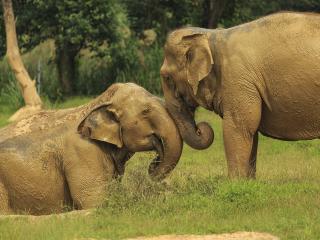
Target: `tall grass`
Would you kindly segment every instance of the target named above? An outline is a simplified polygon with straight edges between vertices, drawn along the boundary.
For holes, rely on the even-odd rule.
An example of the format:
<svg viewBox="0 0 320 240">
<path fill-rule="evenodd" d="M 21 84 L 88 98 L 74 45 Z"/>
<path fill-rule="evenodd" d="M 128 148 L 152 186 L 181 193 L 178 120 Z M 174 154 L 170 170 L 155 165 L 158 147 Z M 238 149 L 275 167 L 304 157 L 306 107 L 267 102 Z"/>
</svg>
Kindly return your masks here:
<svg viewBox="0 0 320 240">
<path fill-rule="evenodd" d="M 2 76 L 7 73 L 7 78 L 6 80 L 7 82 L 1 86 L 0 91 L 0 127 L 1 127 L 7 124 L 8 119 L 10 115 L 12 115 L 15 111 L 17 109 L 24 105 L 24 101 L 20 92 L 19 88 L 15 79 L 12 73 L 8 71 L 8 72 L 2 74 Z"/>
<path fill-rule="evenodd" d="M 114 82 L 134 82 L 144 87 L 154 94 L 160 94 L 160 82 L 159 71 L 162 59 L 162 51 L 160 46 L 156 43 L 149 47 L 137 45 L 137 41 L 131 41 L 134 46 L 129 49 L 121 49 L 121 53 L 117 55 L 117 49 L 114 50 L 116 56 L 108 56 L 101 58 L 95 57 L 88 50 L 84 50 L 79 54 L 78 63 L 78 67 L 75 82 L 75 90 L 76 95 L 98 95 Z M 52 102 L 63 99 L 61 88 L 58 79 L 57 70 L 55 62 L 55 47 L 53 41 L 48 40 L 35 48 L 31 51 L 23 55 L 23 61 L 32 79 L 37 79 L 37 88 L 40 90 L 40 94 L 44 99 L 48 99 Z M 12 106 L 17 107 L 22 104 L 18 89 L 15 85 L 15 78 L 5 58 L 0 63 L 0 88 L 1 90 L 0 101 L 10 101 Z M 39 63 L 41 72 L 40 83 L 37 78 Z M 138 55 L 143 55 L 144 63 L 140 63 Z"/>
<path fill-rule="evenodd" d="M 1 98 L 0 96 L 0 106 L 2 107 L 13 108 L 15 109 L 20 107 L 23 106 L 24 102 L 23 98 L 19 89 L 19 88 L 18 84 L 13 75 L 9 73 L 8 76 L 9 81 L 6 83 L 0 91 Z"/>
<path fill-rule="evenodd" d="M 130 81 L 138 84 L 145 88 L 149 91 L 154 94 L 161 95 L 160 73 L 159 73 L 163 58 L 163 54 L 162 49 L 156 42 L 152 47 L 146 48 L 142 51 L 140 51 L 141 57 L 144 59 L 139 61 L 144 61 L 138 69 L 130 69 L 118 70 L 116 78 L 116 82 L 126 82 Z"/>
</svg>

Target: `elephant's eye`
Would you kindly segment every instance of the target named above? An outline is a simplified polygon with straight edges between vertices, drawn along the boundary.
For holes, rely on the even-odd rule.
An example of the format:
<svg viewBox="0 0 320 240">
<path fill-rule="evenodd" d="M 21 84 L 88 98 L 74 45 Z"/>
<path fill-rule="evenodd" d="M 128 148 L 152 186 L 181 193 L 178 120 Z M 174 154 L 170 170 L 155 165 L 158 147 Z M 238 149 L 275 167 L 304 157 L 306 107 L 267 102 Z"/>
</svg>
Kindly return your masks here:
<svg viewBox="0 0 320 240">
<path fill-rule="evenodd" d="M 167 76 L 166 80 L 168 85 L 172 88 L 174 89 L 175 87 L 175 83 L 172 78 L 171 76 Z"/>
<path fill-rule="evenodd" d="M 107 111 L 107 116 L 114 121 L 119 122 L 118 118 L 115 113 L 111 111 Z"/>
<path fill-rule="evenodd" d="M 186 53 L 186 58 L 189 63 L 192 59 L 193 57 L 193 55 L 191 49 L 190 51 L 189 49 Z"/>
<path fill-rule="evenodd" d="M 151 112 L 151 108 L 150 107 L 148 107 L 146 108 L 142 111 L 143 116 L 144 115 L 146 115 Z"/>
</svg>

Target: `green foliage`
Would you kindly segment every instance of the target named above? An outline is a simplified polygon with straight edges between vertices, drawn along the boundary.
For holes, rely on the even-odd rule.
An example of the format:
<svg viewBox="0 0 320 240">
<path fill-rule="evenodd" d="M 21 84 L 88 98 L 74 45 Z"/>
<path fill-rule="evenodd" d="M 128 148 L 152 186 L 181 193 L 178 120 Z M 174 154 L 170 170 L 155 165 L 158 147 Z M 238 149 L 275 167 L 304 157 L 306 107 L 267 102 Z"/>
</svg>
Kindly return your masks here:
<svg viewBox="0 0 320 240">
<path fill-rule="evenodd" d="M 11 79 L 8 83 L 4 88 L 2 88 L 0 93 L 1 95 L 1 100 L 0 98 L 1 104 L 5 104 L 10 107 L 16 109 L 21 107 L 24 105 L 24 101 L 16 81 L 12 75 L 10 78 Z"/>
<path fill-rule="evenodd" d="M 134 82 L 143 86 L 147 89 L 155 94 L 161 94 L 159 70 L 162 62 L 162 48 L 156 43 L 150 46 L 142 46 L 134 38 L 129 42 L 124 45 L 112 49 L 113 52 L 112 57 L 108 56 L 100 57 L 94 55 L 88 50 L 81 51 L 81 56 L 79 60 L 78 74 L 78 79 L 75 83 L 75 88 L 77 93 L 83 95 L 98 95 L 114 82 Z M 63 99 L 61 88 L 58 79 L 56 66 L 53 60 L 55 53 L 53 41 L 46 41 L 41 44 L 23 56 L 23 60 L 30 74 L 31 78 L 35 79 L 39 73 L 37 71 L 39 60 L 41 64 L 41 74 L 40 93 L 43 98 L 54 102 Z M 3 92 L 7 92 L 6 88 L 12 88 L 11 85 L 15 83 L 15 79 L 5 58 L 3 61 L 0 61 L 0 88 Z M 144 64 L 140 63 L 136 55 L 139 50 L 144 57 Z M 9 103 L 12 108 L 17 109 L 20 105 Z M 1 98 L 9 98 L 7 95 L 1 94 Z M 16 95 L 20 97 L 18 89 L 16 89 Z M 37 85 L 39 89 L 39 81 Z"/>
<path fill-rule="evenodd" d="M 27 1 L 14 0 L 14 11 L 17 17 L 17 31 L 22 52 L 28 52 L 24 58 L 25 64 L 32 78 L 37 77 L 37 63 L 41 61 L 41 95 L 51 101 L 61 100 L 64 96 L 64 90 L 60 82 L 56 64 L 57 54 L 56 50 L 65 47 L 76 55 L 76 72 L 73 85 L 76 94 L 87 95 L 98 95 L 114 82 L 136 82 L 155 94 L 161 94 L 159 70 L 162 62 L 162 48 L 165 37 L 169 31 L 184 25 L 192 25 L 204 27 L 205 9 L 208 3 L 206 0 L 164 0 L 150 1 L 118 0 L 60 1 L 27 0 Z M 283 10 L 308 11 L 320 12 L 320 0 L 304 0 L 300 1 L 286 0 L 277 1 L 257 0 L 228 0 L 220 21 L 220 26 L 228 27 L 255 19 L 261 16 Z M 5 89 L 7 84 L 10 89 L 13 78 L 8 67 L 0 63 L 0 89 Z M 157 33 L 156 42 L 150 46 L 146 46 L 140 43 L 143 36 L 143 31 L 150 28 L 154 29 Z M 0 26 L 0 32 L 3 36 L 0 40 L 0 54 L 4 54 L 4 27 Z"/>
<path fill-rule="evenodd" d="M 38 45 L 39 43 L 48 39 L 54 39 L 56 46 L 60 48 L 67 44 L 78 51 L 83 48 L 89 48 L 92 50 L 98 50 L 98 47 L 104 44 L 109 44 L 120 41 L 124 38 L 128 37 L 129 31 L 125 12 L 123 7 L 119 4 L 117 0 L 113 0 L 103 1 L 104 0 L 58 1 L 29 0 L 25 1 L 14 1 L 14 9 L 17 20 L 16 24 L 18 31 L 20 48 L 28 50 Z"/>
<path fill-rule="evenodd" d="M 157 43 L 150 47 L 142 47 L 138 50 L 143 58 L 143 63 L 139 63 L 138 58 L 134 58 L 136 63 L 136 67 L 132 67 L 124 64 L 122 68 L 114 68 L 117 70 L 114 74 L 116 82 L 134 82 L 142 86 L 154 94 L 161 95 L 162 92 L 161 87 L 161 81 L 160 77 L 159 70 L 161 66 L 163 58 L 162 49 Z"/>
<path fill-rule="evenodd" d="M 143 30 L 152 28 L 156 30 L 161 41 L 165 40 L 166 35 L 169 31 L 181 26 L 186 25 L 199 25 L 201 21 L 202 8 L 203 0 L 158 0 L 154 1 L 154 0 L 139 1 L 131 0 L 121 0 L 126 6 L 128 10 L 128 16 L 132 26 L 133 30 L 139 34 L 141 34 Z"/>
<path fill-rule="evenodd" d="M 61 90 L 59 84 L 57 77 L 57 73 L 56 66 L 52 60 L 54 58 L 55 54 L 54 44 L 53 41 L 47 41 L 42 43 L 35 48 L 31 51 L 22 56 L 23 61 L 28 71 L 31 78 L 36 79 L 38 72 L 38 65 L 40 61 L 41 67 L 41 83 L 37 82 L 37 86 L 42 96 L 51 100 L 58 100 L 62 98 Z M 11 86 L 16 80 L 12 71 L 11 70 L 5 57 L 0 63 L 0 89 L 6 92 L 7 85 Z M 7 98 L 2 93 L 0 99 Z M 18 108 L 20 106 L 13 105 Z M 17 94 L 19 94 L 18 89 L 17 90 Z"/>
<path fill-rule="evenodd" d="M 320 0 L 304 0 L 300 1 L 290 0 L 229 0 L 226 7 L 225 11 L 220 20 L 220 24 L 225 27 L 229 27 L 253 20 L 266 15 L 281 11 L 301 11 L 320 12 Z"/>
<path fill-rule="evenodd" d="M 0 88 L 0 128 L 8 123 L 7 121 L 9 117 L 13 114 L 15 110 L 23 106 L 24 105 L 24 101 L 23 99 L 16 81 L 14 78 L 13 74 L 7 70 L 6 75 L 6 81 L 1 81 L 2 79 L 1 77 L 0 84 L 2 85 Z M 8 66 L 5 67 L 8 68 Z"/>
<path fill-rule="evenodd" d="M 19 40 L 19 44 L 22 52 L 28 51 L 41 43 L 51 38 L 54 42 L 56 54 L 52 55 L 51 61 L 55 60 L 58 69 L 51 67 L 50 70 L 58 70 L 58 73 L 47 75 L 54 78 L 59 78 L 59 81 L 53 80 L 56 84 L 49 84 L 56 89 L 45 89 L 50 98 L 54 98 L 59 99 L 64 92 L 69 93 L 73 92 L 73 86 L 77 84 L 78 80 L 77 67 L 77 59 L 80 50 L 85 49 L 90 51 L 92 56 L 112 58 L 113 72 L 115 72 L 121 66 L 122 61 L 131 67 L 136 67 L 131 63 L 135 62 L 134 57 L 128 59 L 124 52 L 132 49 L 134 38 L 130 36 L 130 31 L 125 9 L 117 0 L 105 0 L 59 1 L 28 0 L 26 1 L 14 1 L 14 9 L 17 19 L 16 23 Z M 4 36 L 4 29 L 2 26 L 1 31 Z M 65 89 L 70 84 L 71 89 Z M 4 54 L 4 47 L 0 53 Z M 99 91 L 105 90 L 100 87 Z M 115 78 L 113 74 L 110 78 Z M 45 88 L 50 85 L 44 85 Z M 31 64 L 35 65 L 35 61 Z M 70 83 L 66 84 L 65 81 Z"/>
</svg>

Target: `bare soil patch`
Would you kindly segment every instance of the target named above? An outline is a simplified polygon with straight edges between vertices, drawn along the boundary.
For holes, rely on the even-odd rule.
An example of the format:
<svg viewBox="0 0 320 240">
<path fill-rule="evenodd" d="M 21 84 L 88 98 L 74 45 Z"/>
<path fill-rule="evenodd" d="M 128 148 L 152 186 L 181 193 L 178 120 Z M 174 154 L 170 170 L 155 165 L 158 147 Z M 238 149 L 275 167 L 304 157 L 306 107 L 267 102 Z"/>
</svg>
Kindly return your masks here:
<svg viewBox="0 0 320 240">
<path fill-rule="evenodd" d="M 166 235 L 154 237 L 144 237 L 132 238 L 126 240 L 279 240 L 279 238 L 270 234 L 266 233 L 252 232 L 237 232 L 233 233 L 216 234 L 210 235 Z"/>
<path fill-rule="evenodd" d="M 215 234 L 211 235 L 166 235 L 150 237 L 142 237 L 126 239 L 127 240 L 279 240 L 281 239 L 277 237 L 267 233 L 253 232 L 236 232 L 234 233 Z M 76 240 L 98 240 L 94 238 L 81 238 L 79 239 L 73 239 Z M 103 239 L 106 240 L 108 239 Z"/>
</svg>

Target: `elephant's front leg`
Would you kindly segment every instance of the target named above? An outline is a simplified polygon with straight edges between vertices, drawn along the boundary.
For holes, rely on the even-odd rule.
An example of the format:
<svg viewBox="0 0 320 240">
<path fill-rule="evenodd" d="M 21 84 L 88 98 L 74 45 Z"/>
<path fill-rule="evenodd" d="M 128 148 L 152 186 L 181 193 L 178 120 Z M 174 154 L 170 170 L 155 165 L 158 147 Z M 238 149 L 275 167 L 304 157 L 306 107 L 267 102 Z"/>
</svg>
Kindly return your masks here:
<svg viewBox="0 0 320 240">
<path fill-rule="evenodd" d="M 115 174 L 115 168 L 112 160 L 110 156 L 101 150 L 101 149 L 97 143 L 93 142 L 72 135 L 66 139 L 66 153 L 64 159 L 64 167 L 66 179 L 74 206 L 77 209 L 87 209 L 96 207 L 102 204 L 106 196 L 108 184 Z"/>
<path fill-rule="evenodd" d="M 256 168 L 256 160 L 258 140 L 258 134 L 257 130 L 260 124 L 261 112 L 261 105 L 257 96 L 256 100 L 252 100 L 256 98 L 250 98 L 252 101 L 243 101 L 247 104 L 238 103 L 237 106 L 232 108 L 225 113 L 223 121 L 223 133 L 225 149 L 228 166 L 228 175 L 232 178 L 242 177 L 251 178 L 255 178 Z"/>
<path fill-rule="evenodd" d="M 9 202 L 9 198 L 8 193 L 3 183 L 2 184 L 0 180 L 0 215 L 3 214 L 8 214 L 12 213 L 12 210 L 10 209 Z"/>
</svg>

